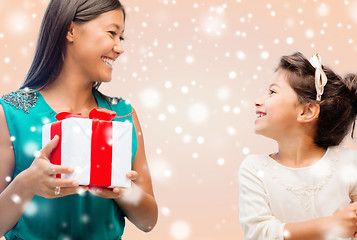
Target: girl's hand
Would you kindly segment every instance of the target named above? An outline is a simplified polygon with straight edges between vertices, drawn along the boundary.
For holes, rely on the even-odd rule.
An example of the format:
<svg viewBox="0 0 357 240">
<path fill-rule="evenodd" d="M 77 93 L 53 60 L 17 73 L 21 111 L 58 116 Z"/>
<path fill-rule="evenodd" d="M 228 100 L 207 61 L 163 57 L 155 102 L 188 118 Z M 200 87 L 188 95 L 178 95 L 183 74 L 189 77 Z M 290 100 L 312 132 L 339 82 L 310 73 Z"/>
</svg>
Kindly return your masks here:
<svg viewBox="0 0 357 240">
<path fill-rule="evenodd" d="M 120 197 L 124 195 L 128 192 L 130 191 L 131 187 L 130 188 L 126 188 L 116 187 L 111 189 L 111 188 L 91 187 L 89 187 L 89 192 L 99 197 L 106 198 L 115 199 Z M 132 181 L 136 180 L 138 173 L 135 171 L 131 171 L 126 174 L 126 177 Z M 134 184 L 133 182 L 130 184 Z"/>
<path fill-rule="evenodd" d="M 36 157 L 30 167 L 19 174 L 25 175 L 23 179 L 27 190 L 31 192 L 32 194 L 47 198 L 54 198 L 61 197 L 82 192 L 88 190 L 85 188 L 79 187 L 79 183 L 75 180 L 65 179 L 57 179 L 55 174 L 69 174 L 73 173 L 73 169 L 69 167 L 51 164 L 49 159 L 52 152 L 57 146 L 59 141 L 59 137 L 57 135 L 39 152 L 39 156 Z"/>
<path fill-rule="evenodd" d="M 343 208 L 338 211 L 331 217 L 332 219 L 332 228 L 331 228 L 335 236 L 347 238 L 355 237 L 357 230 L 357 202 L 350 204 L 344 208 Z"/>
</svg>

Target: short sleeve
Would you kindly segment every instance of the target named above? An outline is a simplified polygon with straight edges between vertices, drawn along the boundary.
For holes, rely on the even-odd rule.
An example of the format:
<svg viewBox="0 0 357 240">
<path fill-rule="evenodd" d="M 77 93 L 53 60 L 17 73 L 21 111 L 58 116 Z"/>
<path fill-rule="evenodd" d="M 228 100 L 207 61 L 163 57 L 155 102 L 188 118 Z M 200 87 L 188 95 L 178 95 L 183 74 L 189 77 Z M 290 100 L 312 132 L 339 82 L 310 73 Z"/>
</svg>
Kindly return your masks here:
<svg viewBox="0 0 357 240">
<path fill-rule="evenodd" d="M 264 180 L 258 176 L 258 169 L 256 166 L 256 161 L 263 156 L 253 155 L 246 158 L 241 165 L 239 172 L 239 207 L 240 211 L 239 216 L 246 240 L 266 239 L 277 240 L 282 240 L 284 239 L 283 235 L 285 224 L 275 217 L 272 213 L 269 202 L 269 198 L 265 189 Z"/>
</svg>

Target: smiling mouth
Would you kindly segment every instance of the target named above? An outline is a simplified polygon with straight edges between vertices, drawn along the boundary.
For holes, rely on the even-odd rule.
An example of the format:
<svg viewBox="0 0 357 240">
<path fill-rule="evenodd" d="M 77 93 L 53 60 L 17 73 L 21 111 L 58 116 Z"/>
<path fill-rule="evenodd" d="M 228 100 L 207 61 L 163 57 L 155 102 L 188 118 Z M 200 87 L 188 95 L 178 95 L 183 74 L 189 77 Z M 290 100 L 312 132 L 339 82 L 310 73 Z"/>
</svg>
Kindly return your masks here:
<svg viewBox="0 0 357 240">
<path fill-rule="evenodd" d="M 111 68 L 112 68 L 114 61 L 113 59 L 106 57 L 101 57 L 102 61 L 108 66 Z"/>
<path fill-rule="evenodd" d="M 257 112 L 256 115 L 257 115 L 257 119 L 259 119 L 265 116 L 266 114 L 261 112 Z"/>
</svg>

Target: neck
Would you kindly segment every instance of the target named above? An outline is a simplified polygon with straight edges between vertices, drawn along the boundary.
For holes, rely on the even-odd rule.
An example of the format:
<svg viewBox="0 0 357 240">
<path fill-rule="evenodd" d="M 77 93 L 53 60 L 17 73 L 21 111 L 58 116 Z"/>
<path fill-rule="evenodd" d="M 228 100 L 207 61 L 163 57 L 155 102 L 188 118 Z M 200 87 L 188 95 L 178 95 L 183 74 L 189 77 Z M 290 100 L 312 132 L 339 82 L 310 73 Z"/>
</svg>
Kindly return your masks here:
<svg viewBox="0 0 357 240">
<path fill-rule="evenodd" d="M 271 155 L 273 158 L 281 164 L 286 166 L 295 168 L 304 167 L 310 166 L 322 158 L 326 151 L 324 148 L 317 146 L 314 142 L 312 137 L 304 136 L 296 136 L 298 137 L 291 138 L 284 140 L 278 141 L 279 147 L 279 152 Z"/>
<path fill-rule="evenodd" d="M 95 99 L 92 93 L 92 85 L 93 83 L 87 80 L 82 77 L 83 75 L 68 71 L 66 67 L 64 66 L 61 72 L 54 82 L 44 88 L 41 92 L 47 103 L 57 112 L 63 112 L 61 111 L 76 113 L 81 113 L 87 115 L 89 111 L 93 108 L 97 106 Z"/>
</svg>

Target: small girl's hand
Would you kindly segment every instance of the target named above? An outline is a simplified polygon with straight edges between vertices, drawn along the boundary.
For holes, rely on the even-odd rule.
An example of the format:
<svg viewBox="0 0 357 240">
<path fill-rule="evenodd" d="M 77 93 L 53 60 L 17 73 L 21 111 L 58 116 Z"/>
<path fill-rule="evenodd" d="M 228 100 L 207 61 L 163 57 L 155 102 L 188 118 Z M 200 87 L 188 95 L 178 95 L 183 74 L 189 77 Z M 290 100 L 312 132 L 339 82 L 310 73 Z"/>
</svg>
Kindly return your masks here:
<svg viewBox="0 0 357 240">
<path fill-rule="evenodd" d="M 74 170 L 69 167 L 51 164 L 49 159 L 52 152 L 57 146 L 59 141 L 59 137 L 55 136 L 39 153 L 29 168 L 20 173 L 23 177 L 23 183 L 28 191 L 32 194 L 47 198 L 56 198 L 78 193 L 87 189 L 80 187 L 78 181 L 67 179 L 61 179 L 55 178 L 56 174 L 71 174 Z"/>
<path fill-rule="evenodd" d="M 335 236 L 347 238 L 355 237 L 356 236 L 357 228 L 357 202 L 350 204 L 344 208 L 341 209 L 335 213 L 332 217 L 332 227 Z"/>
<path fill-rule="evenodd" d="M 92 194 L 98 196 L 98 197 L 114 199 L 121 197 L 123 194 L 124 196 L 126 192 L 130 191 L 130 188 L 127 188 L 115 187 L 111 189 L 110 188 L 92 187 L 90 187 L 89 190 Z M 126 174 L 126 177 L 132 181 L 136 180 L 138 173 L 135 171 L 131 171 Z M 130 184 L 134 184 L 133 182 Z"/>
</svg>

